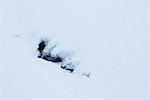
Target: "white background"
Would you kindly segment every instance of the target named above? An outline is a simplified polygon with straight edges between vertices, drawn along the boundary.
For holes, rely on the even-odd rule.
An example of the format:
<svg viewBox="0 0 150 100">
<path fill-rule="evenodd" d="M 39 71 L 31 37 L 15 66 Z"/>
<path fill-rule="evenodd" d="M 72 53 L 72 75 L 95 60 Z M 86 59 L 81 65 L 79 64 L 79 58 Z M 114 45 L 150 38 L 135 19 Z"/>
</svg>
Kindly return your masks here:
<svg viewBox="0 0 150 100">
<path fill-rule="evenodd" d="M 1 68 L 0 72 L 1 74 L 0 95 L 2 99 L 40 99 L 52 99 L 56 100 L 77 99 L 84 100 L 82 99 L 115 100 L 146 100 L 148 95 L 148 30 L 148 2 L 145 0 L 1 0 L 0 5 L 0 24 L 1 32 L 0 36 L 1 42 L 1 56 L 0 54 Z M 66 49 L 72 48 L 78 51 L 79 50 L 80 65 L 78 67 L 76 72 L 72 74 L 66 72 L 59 68 L 59 65 L 36 58 L 36 51 L 39 38 L 45 36 L 46 36 L 62 43 Z M 81 75 L 85 72 L 86 73 L 91 72 L 90 79 Z"/>
</svg>

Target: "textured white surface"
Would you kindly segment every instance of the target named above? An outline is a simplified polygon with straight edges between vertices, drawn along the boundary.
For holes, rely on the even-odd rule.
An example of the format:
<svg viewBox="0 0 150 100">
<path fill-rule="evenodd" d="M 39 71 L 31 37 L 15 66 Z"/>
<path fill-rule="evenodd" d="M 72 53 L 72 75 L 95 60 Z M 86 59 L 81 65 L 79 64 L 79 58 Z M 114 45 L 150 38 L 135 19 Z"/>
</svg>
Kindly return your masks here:
<svg viewBox="0 0 150 100">
<path fill-rule="evenodd" d="M 148 76 L 148 50 L 147 46 L 148 34 L 148 11 L 147 7 L 148 7 L 146 0 L 1 0 L 0 12 L 1 22 L 1 51 L 0 55 L 1 67 L 0 74 L 2 78 L 0 90 L 1 90 L 0 95 L 2 99 L 18 99 L 16 98 L 25 99 L 55 99 L 53 100 L 61 99 L 77 99 L 84 100 L 82 99 L 115 100 L 147 100 Z M 36 53 L 37 45 L 41 37 L 48 37 L 53 39 L 59 43 L 61 47 L 55 52 L 57 52 L 61 49 L 73 51 L 72 50 L 78 51 L 78 56 L 80 60 L 80 64 L 73 75 L 63 70 L 57 65 L 37 58 Z M 89 78 L 82 76 L 83 72 L 87 74 L 91 73 Z"/>
</svg>

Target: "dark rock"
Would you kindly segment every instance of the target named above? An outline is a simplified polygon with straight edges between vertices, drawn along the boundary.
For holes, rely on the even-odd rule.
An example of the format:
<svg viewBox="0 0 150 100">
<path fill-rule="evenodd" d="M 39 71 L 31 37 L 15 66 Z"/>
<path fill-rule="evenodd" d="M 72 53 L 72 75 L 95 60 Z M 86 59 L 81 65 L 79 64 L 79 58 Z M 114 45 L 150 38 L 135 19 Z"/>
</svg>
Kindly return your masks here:
<svg viewBox="0 0 150 100">
<path fill-rule="evenodd" d="M 45 60 L 50 61 L 56 63 L 62 62 L 62 59 L 60 57 L 56 56 L 54 57 L 49 54 L 50 55 L 43 55 L 42 59 L 43 58 Z"/>
<path fill-rule="evenodd" d="M 38 59 L 39 58 L 41 58 L 47 61 L 50 61 L 54 63 L 61 63 L 61 68 L 66 70 L 72 73 L 74 70 L 71 66 L 73 65 L 69 64 L 63 65 L 64 61 L 64 58 L 57 55 L 55 55 L 55 56 L 51 54 L 52 50 L 57 46 L 55 44 L 54 47 L 50 49 L 48 53 L 45 53 L 43 52 L 45 48 L 47 45 L 48 41 L 46 40 L 41 40 L 41 41 L 38 46 L 39 46 L 37 50 L 39 51 Z"/>
<path fill-rule="evenodd" d="M 39 52 L 40 53 L 38 57 L 40 58 L 42 55 L 43 51 L 46 46 L 47 42 L 46 44 L 46 41 L 42 40 L 39 44 L 38 50 Z"/>
</svg>

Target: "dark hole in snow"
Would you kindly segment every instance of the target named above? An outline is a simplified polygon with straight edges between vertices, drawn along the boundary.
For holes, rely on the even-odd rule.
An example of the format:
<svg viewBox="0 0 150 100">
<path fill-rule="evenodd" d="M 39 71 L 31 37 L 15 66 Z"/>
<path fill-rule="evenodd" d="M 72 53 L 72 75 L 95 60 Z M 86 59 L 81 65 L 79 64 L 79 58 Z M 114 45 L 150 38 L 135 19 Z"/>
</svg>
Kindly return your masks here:
<svg viewBox="0 0 150 100">
<path fill-rule="evenodd" d="M 39 44 L 38 48 L 39 54 L 38 58 L 39 57 L 40 59 L 43 53 L 44 48 L 45 48 L 47 43 L 45 42 L 47 41 L 42 40 Z"/>
<path fill-rule="evenodd" d="M 60 55 L 53 55 L 51 54 L 52 50 L 56 47 L 55 45 L 52 49 L 51 47 L 51 51 L 50 49 L 48 53 L 44 53 L 44 50 L 48 44 L 48 41 L 43 39 L 44 40 L 41 40 L 38 46 L 38 49 L 37 49 L 39 52 L 38 58 L 41 58 L 47 61 L 50 61 L 54 63 L 60 63 L 61 64 L 61 68 L 66 70 L 72 73 L 74 71 L 74 67 L 71 67 L 74 65 L 66 63 L 66 60 L 63 60 L 66 58 L 62 57 L 58 56 Z"/>
<path fill-rule="evenodd" d="M 74 69 L 70 69 L 66 68 L 66 70 L 70 71 L 71 73 L 75 70 Z"/>
<path fill-rule="evenodd" d="M 52 56 L 49 54 L 47 55 L 42 55 L 42 58 L 45 60 L 50 61 L 56 63 L 62 62 L 62 58 L 61 58 L 57 56 Z"/>
</svg>

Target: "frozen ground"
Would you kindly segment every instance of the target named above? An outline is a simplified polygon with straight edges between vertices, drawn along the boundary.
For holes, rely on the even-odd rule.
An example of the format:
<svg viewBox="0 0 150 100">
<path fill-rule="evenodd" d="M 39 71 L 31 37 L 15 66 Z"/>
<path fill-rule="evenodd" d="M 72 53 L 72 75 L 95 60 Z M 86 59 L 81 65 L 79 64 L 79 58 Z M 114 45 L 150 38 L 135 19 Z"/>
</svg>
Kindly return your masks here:
<svg viewBox="0 0 150 100">
<path fill-rule="evenodd" d="M 0 49 L 1 50 L 0 55 L 1 67 L 0 73 L 1 77 L 0 84 L 0 94 L 1 100 L 32 99 L 66 100 L 78 99 L 81 100 L 123 100 L 148 100 L 148 42 L 147 44 L 148 36 L 148 6 L 146 0 L 1 0 L 0 7 L 0 25 L 1 30 L 0 37 L 1 44 Z M 80 63 L 72 74 L 60 68 L 59 64 L 46 61 L 37 57 L 37 51 L 39 40 L 44 37 L 48 37 L 60 45 L 59 46 L 56 51 L 67 51 L 75 52 Z M 89 73 L 89 78 L 85 76 Z"/>
</svg>

